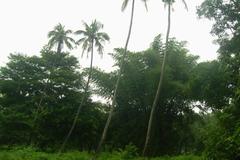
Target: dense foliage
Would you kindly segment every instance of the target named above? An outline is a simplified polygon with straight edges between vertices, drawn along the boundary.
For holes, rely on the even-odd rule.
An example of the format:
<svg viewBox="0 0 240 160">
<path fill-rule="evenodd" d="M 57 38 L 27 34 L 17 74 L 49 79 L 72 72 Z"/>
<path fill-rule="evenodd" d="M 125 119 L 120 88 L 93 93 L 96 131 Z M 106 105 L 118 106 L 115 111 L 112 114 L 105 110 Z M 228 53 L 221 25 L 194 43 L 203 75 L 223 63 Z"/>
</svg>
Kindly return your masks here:
<svg viewBox="0 0 240 160">
<path fill-rule="evenodd" d="M 154 121 L 154 133 L 151 144 L 151 151 L 148 152 L 152 155 L 159 154 L 177 154 L 183 152 L 191 151 L 190 139 L 193 138 L 190 129 L 191 122 L 198 117 L 194 112 L 191 103 L 191 98 L 189 92 L 190 79 L 193 69 L 197 64 L 196 59 L 198 58 L 188 54 L 188 52 L 184 47 L 183 43 L 180 43 L 173 39 L 170 43 L 169 55 L 167 61 L 166 72 L 163 86 L 163 94 L 161 96 L 161 100 L 158 105 L 156 118 Z M 120 84 L 119 93 L 117 97 L 117 104 L 114 115 L 108 143 L 118 147 L 122 147 L 130 142 L 136 145 L 140 148 L 142 147 L 146 129 L 148 116 L 149 115 L 151 103 L 156 92 L 154 92 L 158 82 L 158 77 L 160 70 L 162 55 L 151 46 L 148 50 L 138 53 L 129 53 L 124 64 L 124 71 L 122 76 L 122 80 Z M 108 74 L 100 71 L 101 70 L 95 70 L 96 74 L 94 83 L 99 86 L 98 91 L 107 97 L 111 96 L 111 88 L 114 86 L 110 86 L 112 80 L 116 74 L 117 71 Z M 117 66 L 123 49 L 116 49 L 114 55 L 113 53 Z M 163 45 L 158 47 L 162 49 Z"/>
<path fill-rule="evenodd" d="M 215 23 L 211 32 L 217 37 L 216 42 L 220 44 L 218 60 L 203 62 L 198 62 L 198 57 L 191 54 L 185 46 L 186 42 L 180 42 L 173 38 L 168 39 L 167 48 L 159 34 L 146 50 L 137 52 L 127 51 L 127 47 L 123 48 L 116 48 L 111 55 L 115 63 L 116 71 L 106 72 L 98 68 L 92 68 L 92 60 L 89 68 L 80 68 L 77 59 L 69 53 L 62 51 L 63 43 L 71 50 L 77 43 L 69 35 L 73 31 L 67 30 L 60 24 L 49 32 L 50 43 L 42 49 L 40 56 L 28 56 L 21 54 L 10 54 L 8 63 L 0 68 L 0 159 L 38 159 L 89 159 L 98 144 L 104 144 L 104 152 L 97 158 L 102 159 L 139 159 L 140 152 L 143 148 L 147 131 L 149 116 L 161 73 L 161 67 L 164 61 L 164 55 L 167 55 L 161 91 L 153 119 L 151 136 L 146 153 L 150 156 L 165 156 L 165 158 L 154 158 L 159 160 L 190 159 L 201 159 L 194 156 L 180 156 L 171 158 L 166 156 L 187 155 L 195 154 L 210 160 L 238 160 L 240 156 L 240 38 L 240 18 L 239 14 L 240 4 L 238 0 L 227 1 L 221 0 L 205 0 L 198 9 L 199 16 L 213 19 Z M 103 49 L 102 41 L 109 40 L 108 34 L 102 32 L 98 33 L 94 38 L 92 32 L 102 28 L 102 24 L 96 22 L 96 27 L 85 24 L 86 32 L 80 29 L 77 33 L 87 36 L 77 42 L 83 42 L 83 50 L 90 52 L 92 59 L 94 45 L 102 55 Z M 62 154 L 50 153 L 58 150 L 68 133 L 70 133 L 66 145 L 67 152 Z M 101 97 L 111 103 L 93 102 L 96 95 Z M 111 118 L 111 123 L 105 123 L 109 114 Z M 24 149 L 15 146 L 32 146 Z M 105 143 L 98 143 L 101 136 Z M 57 51 L 53 51 L 53 46 L 57 46 Z M 109 131 L 102 134 L 104 128 Z M 116 85 L 118 79 L 122 80 Z M 73 126 L 74 130 L 69 129 Z"/>
<path fill-rule="evenodd" d="M 147 154 L 152 156 L 161 155 L 173 155 L 187 153 L 199 154 L 204 152 L 207 157 L 217 157 L 227 152 L 226 156 L 234 157 L 238 153 L 239 129 L 238 116 L 239 110 L 235 104 L 239 103 L 237 96 L 238 92 L 229 86 L 231 72 L 228 71 L 227 65 L 220 60 L 208 62 L 197 63 L 198 57 L 191 55 L 185 47 L 185 43 L 170 39 L 169 45 L 163 89 L 158 105 L 153 127 L 152 139 L 150 143 L 151 148 Z M 0 88 L 1 92 L 0 141 L 2 145 L 33 145 L 44 150 L 54 150 L 59 146 L 70 127 L 83 93 L 84 77 L 88 71 L 80 72 L 76 58 L 66 53 L 58 53 L 44 49 L 40 57 L 34 56 L 30 57 L 18 54 L 10 56 L 10 61 L 6 66 L 1 68 L 1 75 Z M 116 100 L 117 104 L 105 147 L 105 150 L 111 151 L 119 148 L 123 148 L 130 143 L 134 144 L 140 150 L 143 146 L 148 117 L 158 79 L 163 56 L 164 45 L 161 41 L 161 36 L 157 36 L 149 49 L 136 53 L 129 51 L 124 67 L 118 95 Z M 78 119 L 78 125 L 71 136 L 68 149 L 73 148 L 83 150 L 94 150 L 105 122 L 108 109 L 107 105 L 92 102 L 90 97 L 93 93 L 109 99 L 111 97 L 118 70 L 108 73 L 96 68 L 92 74 L 92 88 L 88 94 L 88 99 Z M 124 49 L 115 49 L 112 55 L 118 67 Z M 194 112 L 197 108 L 201 109 L 199 113 Z M 212 109 L 211 115 L 207 109 Z"/>
<path fill-rule="evenodd" d="M 240 37 L 240 13 L 239 15 L 240 1 L 238 0 L 227 1 L 219 0 L 205 0 L 199 8 L 198 11 L 199 16 L 203 16 L 207 18 L 215 20 L 215 23 L 212 28 L 212 34 L 217 35 L 217 41 L 220 45 L 219 52 L 219 60 L 221 65 L 225 67 L 225 72 L 229 73 L 226 78 L 225 83 L 227 87 L 226 91 L 219 92 L 218 96 L 224 92 L 229 92 L 228 101 L 229 102 L 222 106 L 224 109 L 214 114 L 215 118 L 215 127 L 211 127 L 207 137 L 206 146 L 205 152 L 207 157 L 211 159 L 236 159 L 236 160 L 240 158 L 240 116 L 239 118 L 240 112 L 240 101 L 239 97 L 240 81 L 240 47 L 239 43 Z M 223 100 L 227 100 L 224 96 Z"/>
<path fill-rule="evenodd" d="M 20 55 L 11 55 L 9 63 L 4 67 L 1 68 L 0 88 L 1 94 L 0 100 L 1 106 L 0 119 L 0 131 L 1 129 L 0 140 L 1 144 L 8 145 L 16 144 L 23 145 L 36 145 L 40 147 L 47 147 L 59 144 L 63 139 L 71 125 L 75 111 L 81 99 L 84 82 L 83 79 L 83 74 L 78 72 L 78 63 L 76 58 L 66 53 L 57 54 L 56 52 L 43 50 L 40 57 L 35 56 L 31 57 Z M 97 135 L 104 118 L 104 113 L 100 110 L 103 110 L 101 104 L 93 103 L 89 98 L 78 121 L 82 123 L 81 124 L 74 133 L 75 135 L 72 140 L 72 146 L 79 146 L 79 141 L 84 142 L 80 148 L 92 146 L 96 141 Z M 82 134 L 83 130 L 87 131 L 86 134 Z"/>
<path fill-rule="evenodd" d="M 45 150 L 51 149 L 52 150 L 57 149 L 70 127 L 84 90 L 84 77 L 87 76 L 88 70 L 79 70 L 76 58 L 66 53 L 57 53 L 44 48 L 40 57 L 34 56 L 30 57 L 22 55 L 11 55 L 9 63 L 4 67 L 1 68 L 1 117 L 0 126 L 1 128 L 0 141 L 2 145 L 32 145 Z M 205 143 L 202 142 L 201 136 L 208 134 L 203 131 L 198 133 L 199 126 L 204 131 L 205 109 L 210 108 L 216 112 L 224 107 L 232 94 L 226 87 L 228 73 L 221 65 L 219 61 L 197 63 L 198 57 L 191 55 L 185 47 L 185 42 L 179 42 L 174 39 L 170 39 L 166 66 L 165 77 L 163 83 L 163 93 L 157 106 L 157 111 L 154 121 L 152 137 L 150 144 L 151 150 L 148 150 L 148 155 L 154 156 L 159 155 L 173 155 L 187 153 L 201 153 L 204 149 Z M 130 143 L 136 146 L 140 150 L 143 146 L 150 108 L 155 93 L 154 92 L 158 82 L 158 77 L 163 57 L 164 44 L 161 41 L 161 36 L 157 36 L 147 50 L 135 53 L 129 51 L 125 62 L 118 94 L 116 99 L 117 104 L 105 147 L 109 151 L 124 147 Z M 81 150 L 94 150 L 106 119 L 106 114 L 109 110 L 107 105 L 92 102 L 90 97 L 93 93 L 109 99 L 111 97 L 118 70 L 108 73 L 102 71 L 96 68 L 92 74 L 92 87 L 88 95 L 88 99 L 83 108 L 78 119 L 78 124 L 71 137 L 67 148 L 77 148 Z M 121 57 L 123 53 L 123 49 L 115 49 L 115 52 L 111 54 L 116 63 L 119 67 Z M 213 89 L 218 90 L 221 94 L 214 96 Z M 201 115 L 195 112 L 197 107 L 201 109 Z M 204 105 L 196 105 L 198 101 L 204 103 Z"/>
</svg>

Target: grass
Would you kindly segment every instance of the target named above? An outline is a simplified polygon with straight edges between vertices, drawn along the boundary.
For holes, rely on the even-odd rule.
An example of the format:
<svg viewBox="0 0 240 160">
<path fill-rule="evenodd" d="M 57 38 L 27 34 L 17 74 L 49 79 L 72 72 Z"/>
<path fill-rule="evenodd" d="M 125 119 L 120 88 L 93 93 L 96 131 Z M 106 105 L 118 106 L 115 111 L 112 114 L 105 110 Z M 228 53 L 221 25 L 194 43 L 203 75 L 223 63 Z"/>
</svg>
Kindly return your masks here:
<svg viewBox="0 0 240 160">
<path fill-rule="evenodd" d="M 91 154 L 86 152 L 81 152 L 75 151 L 64 153 L 60 155 L 59 155 L 55 153 L 51 153 L 39 152 L 31 148 L 22 148 L 20 149 L 4 150 L 0 151 L 0 160 L 90 160 L 91 158 Z M 106 153 L 102 153 L 99 157 L 98 160 L 145 160 L 144 158 L 140 157 L 129 157 L 125 154 L 121 152 L 108 153 L 104 152 Z M 148 160 L 201 160 L 201 158 L 197 156 L 189 155 L 180 155 L 182 156 L 170 157 L 162 157 L 152 158 Z"/>
</svg>

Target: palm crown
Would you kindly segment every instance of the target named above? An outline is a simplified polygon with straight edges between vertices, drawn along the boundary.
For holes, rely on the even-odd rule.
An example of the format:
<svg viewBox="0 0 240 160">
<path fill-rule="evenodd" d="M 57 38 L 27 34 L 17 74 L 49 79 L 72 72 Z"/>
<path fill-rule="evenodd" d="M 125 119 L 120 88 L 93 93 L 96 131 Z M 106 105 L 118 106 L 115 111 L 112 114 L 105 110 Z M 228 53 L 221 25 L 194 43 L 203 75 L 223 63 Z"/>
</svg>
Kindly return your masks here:
<svg viewBox="0 0 240 160">
<path fill-rule="evenodd" d="M 61 51 L 63 47 L 64 44 L 68 47 L 66 48 L 73 49 L 73 47 L 72 43 L 75 44 L 75 40 L 72 38 L 68 36 L 68 35 L 72 33 L 72 31 L 70 30 L 64 30 L 65 26 L 64 26 L 59 23 L 59 24 L 54 27 L 54 30 L 50 31 L 48 34 L 48 38 L 50 38 L 49 42 L 48 43 L 50 49 L 52 49 L 56 44 L 57 46 L 57 53 L 61 53 Z"/>
<path fill-rule="evenodd" d="M 82 50 L 83 48 L 82 55 L 83 55 L 86 50 L 88 54 L 91 50 L 92 50 L 94 46 L 96 47 L 99 54 L 102 55 L 103 55 L 103 43 L 105 43 L 105 41 L 109 41 L 110 39 L 107 33 L 103 32 L 98 32 L 103 28 L 103 24 L 95 20 L 90 24 L 92 25 L 89 25 L 85 22 L 83 22 L 83 24 L 85 28 L 85 30 L 79 30 L 75 32 L 75 34 L 84 36 L 76 42 L 79 46 L 79 44 L 82 44 Z"/>
<path fill-rule="evenodd" d="M 85 30 L 79 30 L 75 32 L 75 34 L 82 35 L 82 39 L 81 37 L 76 43 L 79 44 L 77 45 L 82 44 L 83 51 L 82 52 L 82 56 L 85 51 L 87 51 L 87 53 L 91 52 L 91 57 L 89 74 L 88 75 L 87 82 L 85 87 L 84 92 L 85 93 L 78 108 L 77 112 L 70 130 L 69 130 L 68 134 L 65 139 L 59 151 L 60 154 L 63 149 L 64 149 L 65 145 L 70 137 L 76 125 L 80 111 L 85 101 L 87 93 L 89 86 L 90 80 L 92 75 L 93 65 L 93 50 L 94 46 L 97 47 L 98 53 L 102 55 L 103 53 L 103 47 L 102 43 L 109 40 L 110 39 L 108 35 L 107 34 L 103 32 L 98 32 L 103 28 L 103 24 L 100 23 L 95 20 L 91 23 L 90 27 L 87 23 L 83 22 L 83 24 L 85 28 Z"/>
</svg>

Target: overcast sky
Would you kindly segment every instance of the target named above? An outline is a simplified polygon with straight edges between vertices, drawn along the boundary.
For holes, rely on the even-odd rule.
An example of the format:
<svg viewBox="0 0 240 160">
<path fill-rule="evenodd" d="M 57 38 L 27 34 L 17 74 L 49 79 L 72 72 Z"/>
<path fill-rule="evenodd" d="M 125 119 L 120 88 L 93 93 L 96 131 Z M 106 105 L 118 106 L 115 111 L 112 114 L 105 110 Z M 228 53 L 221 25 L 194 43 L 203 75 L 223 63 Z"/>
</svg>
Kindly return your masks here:
<svg viewBox="0 0 240 160">
<path fill-rule="evenodd" d="M 77 30 L 82 28 L 82 19 L 88 23 L 96 19 L 105 25 L 103 31 L 108 33 L 111 39 L 110 43 L 106 43 L 105 48 L 106 53 L 112 52 L 113 48 L 124 46 L 129 25 L 130 13 L 130 3 L 125 12 L 121 12 L 121 5 L 123 0 L 1 0 L 0 5 L 0 65 L 4 65 L 7 61 L 8 54 L 17 52 L 29 55 L 39 55 L 40 48 L 48 42 L 47 34 L 56 24 L 61 23 L 68 29 Z M 175 37 L 179 40 L 183 40 L 188 42 L 187 47 L 191 53 L 200 56 L 200 61 L 212 60 L 217 57 L 217 50 L 218 46 L 212 43 L 214 39 L 210 33 L 212 22 L 205 19 L 198 20 L 196 13 L 196 6 L 200 5 L 203 0 L 187 0 L 189 11 L 187 12 L 180 0 L 175 0 L 178 2 L 173 5 L 174 10 L 172 17 L 172 25 L 170 36 Z M 148 48 L 153 39 L 157 34 L 161 33 L 165 36 L 167 21 L 167 12 L 161 0 L 148 0 L 148 7 L 149 9 L 147 13 L 141 0 L 136 0 L 136 5 L 133 29 L 129 47 L 130 51 L 140 51 Z M 110 57 L 105 55 L 102 60 L 97 56 L 94 61 L 95 64 L 105 70 L 109 70 L 113 63 Z M 85 67 L 89 60 L 85 58 L 80 60 L 80 64 Z M 71 51 L 76 56 L 80 55 L 81 48 Z"/>
</svg>

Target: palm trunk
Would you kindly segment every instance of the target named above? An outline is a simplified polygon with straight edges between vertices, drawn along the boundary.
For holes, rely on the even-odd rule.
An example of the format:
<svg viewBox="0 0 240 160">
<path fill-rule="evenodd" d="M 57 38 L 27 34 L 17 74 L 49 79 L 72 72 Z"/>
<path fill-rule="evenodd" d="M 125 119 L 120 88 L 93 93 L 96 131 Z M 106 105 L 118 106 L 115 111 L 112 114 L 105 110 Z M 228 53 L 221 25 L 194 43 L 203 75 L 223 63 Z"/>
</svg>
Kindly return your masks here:
<svg viewBox="0 0 240 160">
<path fill-rule="evenodd" d="M 63 42 L 60 41 L 58 44 L 57 49 L 57 53 L 59 53 L 60 55 L 61 51 Z"/>
<path fill-rule="evenodd" d="M 120 66 L 120 72 L 119 70 L 117 81 L 115 86 L 114 93 L 112 100 L 112 103 L 108 118 L 106 123 L 100 140 L 97 148 L 93 159 L 96 159 L 101 149 L 103 143 L 104 143 L 109 126 L 113 115 L 114 108 L 116 104 L 116 98 L 119 85 L 123 68 L 123 63 L 124 65 L 126 55 L 127 53 L 127 49 L 131 33 L 133 20 L 134 10 L 135 4 L 135 0 L 132 0 L 132 7 L 130 23 L 128 34 L 125 46 L 123 55 L 121 59 Z"/>
<path fill-rule="evenodd" d="M 84 90 L 84 94 L 82 98 L 81 102 L 79 106 L 75 117 L 72 125 L 71 128 L 68 133 L 58 153 L 60 154 L 64 149 L 64 148 L 72 133 L 76 125 L 77 121 L 78 118 L 82 107 L 86 98 L 88 89 L 89 87 L 90 80 L 92 75 L 93 63 L 93 40 L 92 43 L 92 47 L 91 56 L 90 69 L 87 81 L 86 86 Z"/>
<path fill-rule="evenodd" d="M 150 137 L 152 126 L 153 118 L 156 108 L 159 98 L 160 92 L 162 87 L 162 83 L 163 79 L 165 66 L 166 58 L 168 47 L 168 43 L 170 31 L 171 17 L 171 5 L 172 4 L 168 3 L 168 26 L 167 30 L 165 46 L 166 46 L 165 49 L 162 65 L 161 67 L 160 78 L 157 90 L 152 107 L 148 124 L 147 132 L 146 136 L 145 143 L 143 150 L 142 155 L 145 156 L 149 143 Z"/>
</svg>

